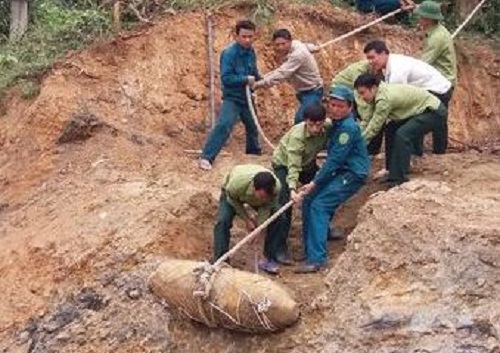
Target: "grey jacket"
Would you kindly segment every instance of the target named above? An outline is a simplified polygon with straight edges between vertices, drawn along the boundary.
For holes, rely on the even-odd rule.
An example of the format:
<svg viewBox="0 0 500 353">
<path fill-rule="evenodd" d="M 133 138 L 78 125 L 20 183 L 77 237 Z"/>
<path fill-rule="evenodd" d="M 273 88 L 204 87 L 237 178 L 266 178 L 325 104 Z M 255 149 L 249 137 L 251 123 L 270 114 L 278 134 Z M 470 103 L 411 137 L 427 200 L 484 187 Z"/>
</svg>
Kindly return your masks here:
<svg viewBox="0 0 500 353">
<path fill-rule="evenodd" d="M 264 75 L 262 84 L 268 86 L 272 86 L 286 80 L 290 82 L 297 92 L 308 91 L 323 85 L 323 81 L 316 61 L 311 51 L 315 45 L 303 43 L 293 39 L 290 52 L 288 53 L 284 63 L 278 68 Z"/>
</svg>

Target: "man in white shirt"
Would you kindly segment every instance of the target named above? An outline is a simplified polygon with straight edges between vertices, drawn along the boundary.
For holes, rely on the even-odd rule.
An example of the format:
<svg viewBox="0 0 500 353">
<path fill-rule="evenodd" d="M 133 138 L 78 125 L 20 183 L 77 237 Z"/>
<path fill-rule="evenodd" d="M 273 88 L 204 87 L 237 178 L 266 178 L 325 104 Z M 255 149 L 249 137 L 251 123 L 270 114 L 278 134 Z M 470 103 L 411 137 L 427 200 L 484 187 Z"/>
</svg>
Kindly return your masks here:
<svg viewBox="0 0 500 353">
<path fill-rule="evenodd" d="M 422 88 L 434 95 L 447 107 L 451 98 L 453 90 L 452 83 L 436 69 L 432 66 L 421 60 L 406 55 L 390 53 L 385 42 L 380 40 L 375 40 L 370 42 L 365 46 L 364 51 L 366 57 L 374 71 L 383 73 L 385 82 L 389 83 L 408 84 Z M 433 134 L 433 153 L 438 154 L 442 154 L 446 152 L 439 146 L 446 146 L 446 144 L 438 140 L 443 136 L 448 137 L 439 131 Z M 394 125 L 395 124 L 389 123 L 385 131 L 386 135 L 386 140 L 392 138 Z M 423 139 L 419 146 L 415 146 L 416 155 L 420 157 L 423 155 Z M 442 130 L 446 131 L 447 118 L 443 123 Z"/>
<path fill-rule="evenodd" d="M 384 41 L 375 40 L 368 43 L 364 48 L 364 52 L 373 70 L 377 72 L 383 72 L 386 83 L 391 83 L 408 84 L 422 88 L 437 96 L 446 94 L 452 88 L 452 83 L 446 78 L 436 69 L 425 62 L 412 57 L 400 54 L 391 54 Z"/>
<path fill-rule="evenodd" d="M 323 80 L 320 73 L 319 68 L 315 59 L 313 53 L 319 50 L 314 44 L 307 44 L 297 40 L 293 40 L 290 32 L 286 29 L 278 29 L 273 34 L 273 41 L 274 49 L 278 56 L 284 59 L 282 64 L 276 69 L 264 75 L 262 79 L 255 83 L 254 88 L 270 87 L 285 81 L 290 82 L 295 89 L 297 98 L 300 104 L 295 117 L 295 124 L 302 122 L 305 108 L 310 104 L 314 102 L 321 101 L 323 96 Z"/>
</svg>

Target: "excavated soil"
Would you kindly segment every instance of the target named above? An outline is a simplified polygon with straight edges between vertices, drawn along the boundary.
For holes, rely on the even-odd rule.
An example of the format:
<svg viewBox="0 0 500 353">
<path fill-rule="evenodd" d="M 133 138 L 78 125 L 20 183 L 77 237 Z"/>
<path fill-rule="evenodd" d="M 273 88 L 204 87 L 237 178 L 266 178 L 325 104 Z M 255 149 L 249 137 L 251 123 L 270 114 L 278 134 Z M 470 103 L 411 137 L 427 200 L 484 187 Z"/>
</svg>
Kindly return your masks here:
<svg viewBox="0 0 500 353">
<path fill-rule="evenodd" d="M 204 141 L 208 101 L 204 16 L 193 11 L 168 17 L 139 32 L 97 44 L 80 54 L 68 54 L 43 81 L 39 97 L 25 102 L 15 88 L 6 95 L 4 115 L 0 117 L 0 229 L 0 352 L 408 352 L 495 352 L 499 349 L 498 274 L 499 182 L 500 163 L 496 155 L 473 152 L 429 158 L 409 185 L 371 198 L 381 187 L 371 182 L 337 214 L 336 225 L 351 236 L 347 242 L 333 242 L 330 247 L 331 271 L 308 276 L 297 276 L 287 268 L 278 280 L 285 285 L 302 305 L 302 320 L 297 326 L 278 335 L 257 337 L 209 329 L 182 319 L 151 296 L 145 281 L 161 260 L 169 257 L 205 260 L 210 256 L 213 224 L 221 178 L 234 164 L 247 162 L 269 164 L 269 156 L 251 157 L 241 154 L 244 136 L 240 127 L 226 148 L 229 153 L 219 158 L 212 173 L 199 173 L 193 157 L 182 150 L 199 148 Z M 452 137 L 462 143 L 482 145 L 498 140 L 500 125 L 497 97 L 499 82 L 498 55 L 486 46 L 459 41 L 460 77 L 450 119 Z M 314 6 L 285 6 L 279 9 L 273 26 L 261 28 L 257 45 L 260 69 L 266 73 L 275 63 L 268 40 L 272 27 L 289 27 L 299 39 L 323 42 L 367 22 L 366 18 L 326 5 Z M 394 51 L 418 54 L 419 34 L 384 24 L 317 55 L 326 80 L 346 64 L 362 58 L 361 48 L 368 39 L 385 37 Z M 281 86 L 257 98 L 263 128 L 275 142 L 291 124 L 295 103 L 291 87 Z M 215 15 L 216 53 L 229 43 L 232 25 L 246 9 L 220 11 Z M 246 249 L 235 259 L 234 266 L 253 271 L 254 249 Z M 292 251 L 300 253 L 299 222 L 296 218 L 292 232 Z M 236 225 L 234 241 L 245 235 L 243 227 Z"/>
</svg>

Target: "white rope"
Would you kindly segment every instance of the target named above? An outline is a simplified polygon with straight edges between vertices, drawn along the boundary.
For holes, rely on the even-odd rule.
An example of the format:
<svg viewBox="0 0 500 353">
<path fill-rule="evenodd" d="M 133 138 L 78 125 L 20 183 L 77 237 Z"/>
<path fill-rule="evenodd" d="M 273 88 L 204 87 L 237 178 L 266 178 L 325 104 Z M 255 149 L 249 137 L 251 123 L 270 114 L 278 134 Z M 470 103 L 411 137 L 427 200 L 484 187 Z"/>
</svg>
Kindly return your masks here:
<svg viewBox="0 0 500 353">
<path fill-rule="evenodd" d="M 401 8 L 400 8 L 383 16 L 356 29 L 341 36 L 326 42 L 320 45 L 319 44 L 319 49 L 322 49 L 327 46 L 335 43 L 345 39 L 366 29 L 385 20 L 386 19 L 395 15 L 403 11 Z"/>
<path fill-rule="evenodd" d="M 232 249 L 227 252 L 216 261 L 212 266 L 216 268 L 219 266 L 230 257 L 245 245 L 258 235 L 270 224 L 293 205 L 293 199 L 283 206 L 276 212 L 264 222 L 250 233 L 233 247 Z"/>
<path fill-rule="evenodd" d="M 291 207 L 295 201 L 291 200 L 255 229 L 246 236 L 231 249 L 222 256 L 213 264 L 206 262 L 201 264 L 192 271 L 196 279 L 196 287 L 193 293 L 193 296 L 208 299 L 211 291 L 215 276 L 223 262 L 229 258 L 244 246 L 256 237 L 275 220 Z"/>
<path fill-rule="evenodd" d="M 468 23 L 481 7 L 486 1 L 487 0 L 482 0 L 474 9 L 471 13 L 464 21 L 454 32 L 452 35 L 452 38 L 455 38 L 458 34 Z"/>
<path fill-rule="evenodd" d="M 254 105 L 253 103 L 251 91 L 249 86 L 247 84 L 246 89 L 246 93 L 247 103 L 249 107 L 252 117 L 255 123 L 260 134 L 264 140 L 268 145 L 268 146 L 274 150 L 276 148 L 266 136 L 259 122 L 256 114 Z"/>
</svg>

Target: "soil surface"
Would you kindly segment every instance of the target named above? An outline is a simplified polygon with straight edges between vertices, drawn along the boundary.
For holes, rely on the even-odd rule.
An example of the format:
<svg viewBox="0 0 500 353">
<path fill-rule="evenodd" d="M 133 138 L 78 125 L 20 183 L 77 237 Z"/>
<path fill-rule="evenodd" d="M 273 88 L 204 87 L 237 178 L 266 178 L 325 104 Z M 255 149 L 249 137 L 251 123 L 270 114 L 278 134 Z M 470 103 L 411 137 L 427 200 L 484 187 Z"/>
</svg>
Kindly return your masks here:
<svg viewBox="0 0 500 353">
<path fill-rule="evenodd" d="M 365 352 L 498 352 L 500 332 L 499 293 L 500 159 L 488 149 L 428 157 L 407 186 L 376 194 L 383 189 L 372 181 L 339 211 L 334 224 L 350 237 L 330 244 L 330 271 L 307 276 L 296 275 L 287 267 L 278 279 L 302 305 L 302 319 L 298 325 L 280 334 L 260 337 L 209 329 L 185 320 L 150 295 L 146 279 L 162 260 L 169 257 L 203 260 L 210 257 L 213 225 L 222 177 L 237 163 L 270 164 L 269 151 L 262 158 L 243 155 L 244 135 L 240 126 L 210 173 L 202 173 L 196 168 L 196 156 L 183 151 L 200 148 L 205 138 L 208 112 L 208 80 L 203 14 L 191 12 L 168 16 L 142 31 L 97 44 L 82 53 L 66 56 L 43 81 L 39 97 L 26 102 L 16 87 L 6 95 L 4 114 L 0 118 L 0 344 L 0 352 Z M 487 46 L 458 41 L 460 76 L 450 115 L 453 150 L 458 151 L 467 145 L 496 147 L 500 129 L 498 55 Z M 257 46 L 261 71 L 266 72 L 275 66 L 269 39 L 272 28 L 287 27 L 303 41 L 323 42 L 367 22 L 362 16 L 324 4 L 316 6 L 280 6 L 273 24 L 260 28 Z M 370 39 L 385 38 L 393 51 L 418 55 L 421 33 L 381 24 L 316 55 L 326 81 L 347 64 L 362 59 L 362 45 Z M 284 84 L 258 96 L 258 110 L 264 130 L 274 142 L 291 126 L 296 105 L 292 89 Z M 215 14 L 216 54 L 230 42 L 233 23 L 247 13 L 245 9 L 221 11 Z M 235 257 L 233 266 L 251 271 L 254 267 L 254 249 L 248 248 Z M 299 212 L 295 212 L 291 247 L 295 256 L 301 254 Z M 243 224 L 235 224 L 233 242 L 245 235 Z"/>
</svg>

